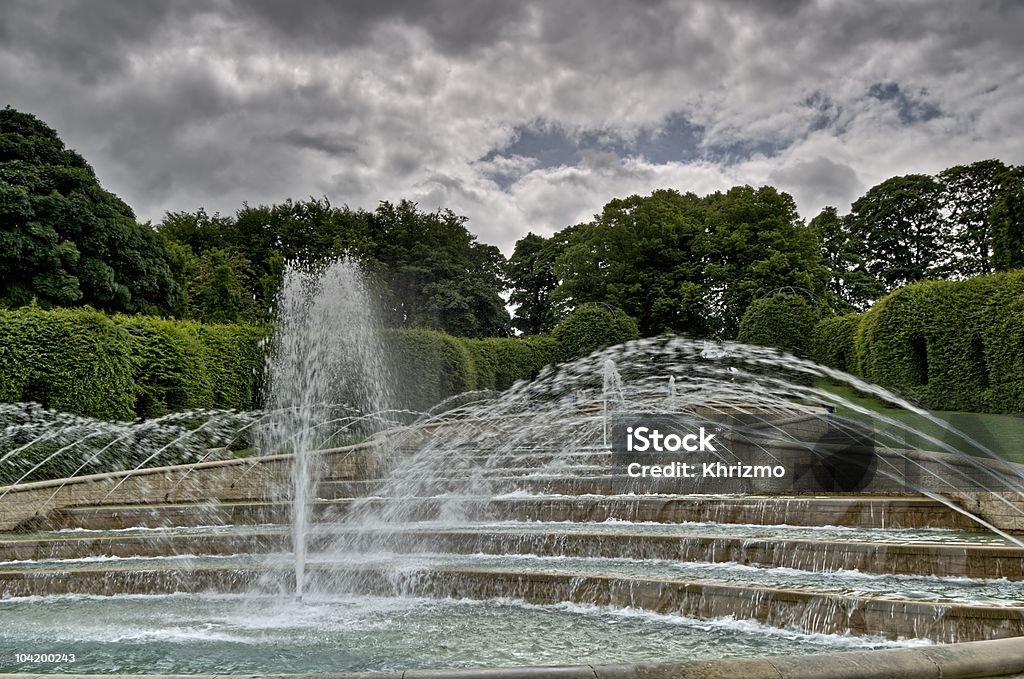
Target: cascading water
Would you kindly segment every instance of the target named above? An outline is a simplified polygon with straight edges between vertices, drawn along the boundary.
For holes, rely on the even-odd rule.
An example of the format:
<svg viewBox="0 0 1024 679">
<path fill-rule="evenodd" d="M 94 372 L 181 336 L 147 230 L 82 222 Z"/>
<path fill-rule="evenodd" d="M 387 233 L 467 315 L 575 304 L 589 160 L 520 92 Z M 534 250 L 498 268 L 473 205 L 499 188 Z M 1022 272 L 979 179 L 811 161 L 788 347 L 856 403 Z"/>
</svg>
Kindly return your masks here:
<svg viewBox="0 0 1024 679">
<path fill-rule="evenodd" d="M 24 670 L 3 658 L 45 640 L 83 639 L 89 662 L 53 671 L 144 668 L 165 657 L 174 671 L 251 673 L 548 663 L 618 662 L 794 652 L 1024 635 L 1024 552 L 1013 538 L 982 531 L 977 514 L 956 507 L 977 490 L 1004 515 L 1020 514 L 1022 482 L 1015 466 L 994 458 L 985 446 L 878 387 L 772 350 L 730 344 L 719 351 L 681 337 L 629 342 L 551 369 L 500 394 L 476 393 L 451 400 L 412 425 L 373 437 L 370 446 L 310 455 L 311 450 L 339 444 L 333 420 L 359 421 L 387 403 L 380 346 L 370 328 L 353 329 L 369 304 L 357 268 L 349 261 L 315 275 L 289 271 L 273 353 L 268 411 L 261 415 L 261 453 L 295 451 L 292 522 L 264 497 L 227 520 L 191 522 L 197 505 L 142 507 L 90 506 L 46 525 L 77 532 L 0 538 L 0 671 Z M 666 478 L 657 486 L 635 486 L 618 471 L 605 439 L 606 423 L 635 414 L 679 417 L 763 458 L 799 459 L 830 472 L 829 446 L 859 443 L 866 430 L 879 461 L 873 487 L 825 492 L 754 487 L 727 492 Z M 337 460 L 379 460 L 383 448 L 389 470 L 373 477 Z M 243 459 L 219 469 L 234 483 L 260 474 Z M 46 444 L 52 430 L 19 430 L 30 452 Z M 123 660 L 124 619 L 132 619 L 133 665 Z M 852 389 L 899 407 L 872 413 Z M 146 596 L 66 598 L 50 593 L 146 593 Z M 440 651 L 435 640 L 458 628 L 460 641 Z M 303 603 L 281 599 L 293 576 Z M 316 486 L 316 468 L 329 457 L 332 472 Z M 326 511 L 312 525 L 307 499 Z"/>
<path fill-rule="evenodd" d="M 360 264 L 348 258 L 335 261 L 324 268 L 310 271 L 293 265 L 288 266 L 278 298 L 274 343 L 268 355 L 267 405 L 273 413 L 259 430 L 261 447 L 263 453 L 294 452 L 290 489 L 296 596 L 301 598 L 304 586 L 308 532 L 317 474 L 311 452 L 338 444 L 330 439 L 330 431 L 322 427 L 339 407 L 356 419 L 363 434 L 382 427 L 381 419 L 388 403 L 387 366 L 374 306 Z"/>
</svg>

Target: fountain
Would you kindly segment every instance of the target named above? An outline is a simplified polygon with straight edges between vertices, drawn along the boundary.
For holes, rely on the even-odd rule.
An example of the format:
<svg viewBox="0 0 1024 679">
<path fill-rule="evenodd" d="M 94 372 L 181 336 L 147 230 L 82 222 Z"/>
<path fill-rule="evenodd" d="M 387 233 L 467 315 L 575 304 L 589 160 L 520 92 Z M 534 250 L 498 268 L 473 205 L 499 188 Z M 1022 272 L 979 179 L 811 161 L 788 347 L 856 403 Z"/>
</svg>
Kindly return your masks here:
<svg viewBox="0 0 1024 679">
<path fill-rule="evenodd" d="M 359 428 L 365 432 L 380 428 L 381 422 L 372 419 L 385 410 L 387 385 L 383 360 L 384 348 L 378 333 L 374 310 L 359 264 L 348 258 L 334 262 L 322 270 L 306 271 L 289 264 L 278 299 L 275 343 L 268 356 L 268 404 L 273 413 L 259 430 L 260 447 L 266 451 L 290 450 L 295 458 L 290 482 L 292 542 L 295 559 L 295 596 L 302 599 L 308 530 L 317 474 L 311 452 L 332 445 L 319 425 L 332 417 L 326 405 L 344 400 L 347 411 L 371 417 L 360 422 Z"/>
<path fill-rule="evenodd" d="M 144 423 L 110 425 L 109 431 L 22 405 L 0 409 L 6 460 L 19 462 L 0 498 L 0 673 L 296 673 L 462 667 L 484 676 L 488 666 L 594 663 L 566 676 L 624 676 L 600 665 L 806 654 L 808 659 L 732 661 L 716 670 L 741 676 L 822 675 L 843 665 L 829 651 L 873 650 L 857 666 L 945 668 L 955 659 L 991 676 L 1024 672 L 1024 659 L 1012 640 L 958 652 L 931 644 L 1015 637 L 1024 634 L 1024 484 L 1019 467 L 985 445 L 886 391 L 825 367 L 763 348 L 663 337 L 631 342 L 546 370 L 500 394 L 467 395 L 401 426 L 384 420 L 390 397 L 381 345 L 367 311 L 371 300 L 355 263 L 344 261 L 317 272 L 289 270 L 281 297 L 279 331 L 271 352 L 268 410 L 250 414 L 191 414 L 159 423 L 177 428 L 157 435 Z M 623 449 L 624 432 L 643 423 L 682 437 L 702 430 L 712 450 L 660 457 Z M 697 464 L 784 468 L 783 477 L 632 476 L 629 465 Z M 231 439 L 228 429 L 254 431 L 264 455 L 244 459 L 203 460 L 206 450 Z M 91 465 L 129 440 L 153 440 L 115 473 L 90 474 Z M 33 481 L 29 470 L 45 457 L 44 470 L 58 460 L 71 478 Z M 36 649 L 77 656 L 42 664 L 18 661 L 14 654 Z M 835 384 L 894 405 L 877 412 Z M 46 449 L 27 465 L 23 452 Z"/>
</svg>

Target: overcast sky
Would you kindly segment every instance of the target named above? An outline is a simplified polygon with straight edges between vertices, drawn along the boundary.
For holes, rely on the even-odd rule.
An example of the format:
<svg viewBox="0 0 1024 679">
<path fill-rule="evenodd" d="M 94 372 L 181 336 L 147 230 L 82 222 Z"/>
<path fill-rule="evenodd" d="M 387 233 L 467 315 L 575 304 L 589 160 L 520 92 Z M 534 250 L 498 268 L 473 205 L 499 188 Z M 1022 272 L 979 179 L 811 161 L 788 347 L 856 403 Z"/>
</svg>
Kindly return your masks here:
<svg viewBox="0 0 1024 679">
<path fill-rule="evenodd" d="M 611 198 L 669 187 L 703 194 L 737 184 L 773 184 L 791 193 L 807 219 L 828 203 L 845 210 L 865 189 L 895 174 L 926 172 L 990 157 L 1024 164 L 1024 1 L 722 1 L 675 2 L 412 0 L 123 0 L 0 0 L 0 103 L 37 114 L 92 163 L 105 186 L 127 200 L 142 220 L 158 221 L 167 210 L 235 211 L 239 206 L 326 195 L 334 204 L 373 208 L 379 200 L 409 198 L 430 210 L 443 205 L 469 217 L 470 230 L 506 251 L 529 229 L 544 235 L 591 217 Z"/>
</svg>

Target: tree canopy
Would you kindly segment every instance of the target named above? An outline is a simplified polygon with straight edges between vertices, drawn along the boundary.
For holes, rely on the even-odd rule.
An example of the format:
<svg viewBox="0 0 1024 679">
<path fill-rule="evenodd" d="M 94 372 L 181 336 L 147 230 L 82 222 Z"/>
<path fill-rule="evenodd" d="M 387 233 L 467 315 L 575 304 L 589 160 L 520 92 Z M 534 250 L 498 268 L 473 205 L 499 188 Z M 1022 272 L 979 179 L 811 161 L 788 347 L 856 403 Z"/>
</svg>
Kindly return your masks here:
<svg viewBox="0 0 1024 679">
<path fill-rule="evenodd" d="M 244 206 L 233 216 L 210 215 L 204 211 L 169 213 L 158 227 L 162 235 L 187 247 L 191 255 L 188 309 L 194 317 L 212 321 L 235 309 L 258 320 L 268 318 L 281 282 L 286 260 L 312 265 L 346 255 L 360 258 L 379 284 L 384 322 L 391 327 L 419 327 L 441 330 L 463 337 L 508 336 L 511 322 L 502 297 L 505 259 L 496 247 L 479 243 L 465 226 L 465 219 L 447 210 L 427 213 L 408 200 L 395 204 L 383 202 L 372 212 L 333 206 L 326 198 L 255 207 Z M 236 306 L 237 290 L 245 290 L 252 303 Z"/>
<path fill-rule="evenodd" d="M 334 206 L 326 197 L 255 206 L 244 204 L 232 215 L 209 214 L 205 209 L 167 213 L 156 229 L 138 223 L 130 207 L 102 187 L 87 161 L 63 144 L 55 131 L 33 116 L 8 107 L 0 111 L 0 308 L 34 303 L 42 307 L 91 306 L 101 310 L 153 314 L 217 322 L 270 321 L 286 262 L 315 266 L 345 255 L 360 259 L 377 283 L 383 319 L 388 326 L 434 329 L 465 337 L 550 333 L 572 312 L 597 305 L 636 320 L 640 336 L 676 332 L 701 337 L 735 338 L 753 302 L 796 292 L 815 310 L 862 311 L 897 287 L 927 279 L 960 279 L 1024 266 L 1024 170 L 993 159 L 948 168 L 934 175 L 910 174 L 884 180 L 853 202 L 847 214 L 829 206 L 805 225 L 791 196 L 770 186 L 741 186 L 704 196 L 671 188 L 610 200 L 592 220 L 566 227 L 547 238 L 530 232 L 518 241 L 508 261 L 495 246 L 479 242 L 464 218 L 449 210 L 423 211 L 413 201 L 382 202 L 372 210 Z M 752 316 L 778 316 L 776 307 L 763 302 L 751 311 Z"/>
<path fill-rule="evenodd" d="M 817 295 L 823 294 L 829 276 L 819 257 L 817 235 L 800 221 L 793 198 L 770 187 L 736 187 L 730 191 L 702 197 L 672 190 L 657 190 L 649 196 L 635 196 L 610 201 L 592 222 L 571 226 L 544 242 L 531 241 L 531 250 L 554 260 L 553 271 L 558 279 L 549 296 L 560 308 L 573 309 L 589 303 L 607 303 L 636 319 L 642 336 L 678 331 L 698 336 L 735 337 L 741 316 L 751 301 L 781 287 L 802 287 Z M 528 279 L 517 275 L 512 299 L 531 299 L 535 294 L 521 283 Z M 534 327 L 542 326 L 539 319 L 526 320 Z"/>
<path fill-rule="evenodd" d="M 171 256 L 165 244 L 150 227 L 138 224 L 131 209 L 118 197 L 102 188 L 93 170 L 79 154 L 66 148 L 54 130 L 33 116 L 7 107 L 0 111 L 0 306 L 21 306 L 34 301 L 43 307 L 89 305 L 102 310 L 158 314 L 168 313 L 180 303 L 180 287 L 173 273 Z"/>
</svg>

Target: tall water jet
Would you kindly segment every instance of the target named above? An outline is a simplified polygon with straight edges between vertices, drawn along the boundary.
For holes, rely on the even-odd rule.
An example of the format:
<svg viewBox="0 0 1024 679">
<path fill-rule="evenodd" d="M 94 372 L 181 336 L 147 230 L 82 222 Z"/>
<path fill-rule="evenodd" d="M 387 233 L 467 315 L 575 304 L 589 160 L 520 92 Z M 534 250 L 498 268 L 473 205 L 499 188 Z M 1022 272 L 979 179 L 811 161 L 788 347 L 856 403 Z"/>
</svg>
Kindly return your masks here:
<svg viewBox="0 0 1024 679">
<path fill-rule="evenodd" d="M 384 413 L 388 400 L 385 355 L 374 308 L 361 267 L 354 260 L 344 258 L 316 271 L 289 264 L 278 299 L 274 342 L 268 355 L 267 378 L 267 407 L 275 413 L 261 430 L 258 436 L 263 453 L 294 452 L 290 489 L 291 503 L 291 533 L 295 562 L 295 594 L 300 599 L 303 593 L 308 532 L 312 502 L 318 476 L 310 452 L 332 445 L 331 433 L 319 426 L 329 421 L 335 408 L 370 416 L 361 420 L 362 432 L 381 426 L 372 415 Z"/>
<path fill-rule="evenodd" d="M 609 422 L 610 411 L 623 400 L 622 391 L 622 382 L 615 361 L 609 358 L 604 361 L 602 368 L 603 421 L 603 445 L 608 448 Z"/>
</svg>

